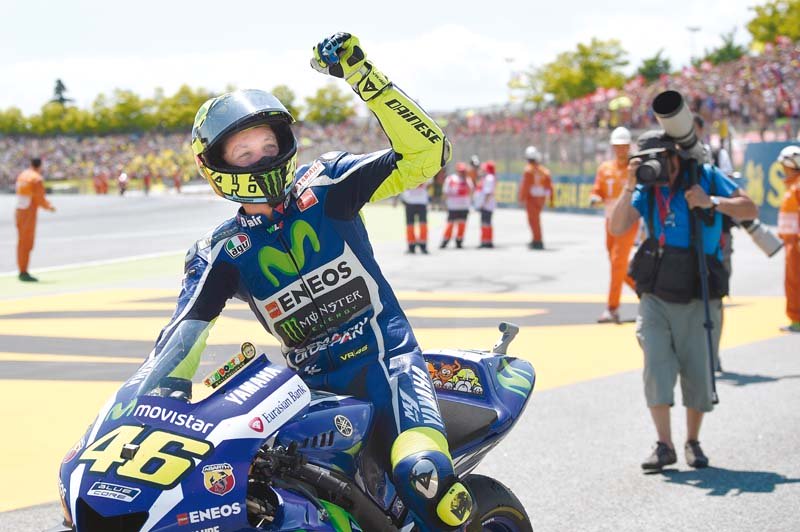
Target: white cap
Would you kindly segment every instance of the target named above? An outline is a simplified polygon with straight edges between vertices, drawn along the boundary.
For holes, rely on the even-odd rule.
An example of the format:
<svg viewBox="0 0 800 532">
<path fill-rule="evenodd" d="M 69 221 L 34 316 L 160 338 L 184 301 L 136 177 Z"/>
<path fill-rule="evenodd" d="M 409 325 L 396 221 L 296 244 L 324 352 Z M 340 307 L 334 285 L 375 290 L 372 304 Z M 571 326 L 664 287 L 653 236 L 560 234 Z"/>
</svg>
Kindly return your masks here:
<svg viewBox="0 0 800 532">
<path fill-rule="evenodd" d="M 796 145 L 789 145 L 782 149 L 778 157 L 778 162 L 791 168 L 800 170 L 800 146 Z"/>
<path fill-rule="evenodd" d="M 525 159 L 530 160 L 537 162 L 541 162 L 541 154 L 535 146 L 528 146 L 525 150 Z"/>
<path fill-rule="evenodd" d="M 631 133 L 627 128 L 623 127 L 616 127 L 612 132 L 610 137 L 610 141 L 611 145 L 631 145 Z"/>
</svg>

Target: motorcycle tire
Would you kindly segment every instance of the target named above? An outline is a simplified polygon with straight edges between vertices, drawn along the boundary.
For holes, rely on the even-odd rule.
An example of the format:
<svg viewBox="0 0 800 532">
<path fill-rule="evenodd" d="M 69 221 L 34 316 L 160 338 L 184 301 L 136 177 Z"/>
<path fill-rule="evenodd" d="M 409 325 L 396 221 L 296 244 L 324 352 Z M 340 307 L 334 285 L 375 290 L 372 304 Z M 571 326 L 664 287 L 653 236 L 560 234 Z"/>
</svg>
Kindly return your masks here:
<svg viewBox="0 0 800 532">
<path fill-rule="evenodd" d="M 476 515 L 467 528 L 467 532 L 532 532 L 532 524 L 522 504 L 509 488 L 496 480 L 482 475 L 471 474 L 461 480 L 467 485 L 475 500 L 477 509 Z"/>
</svg>

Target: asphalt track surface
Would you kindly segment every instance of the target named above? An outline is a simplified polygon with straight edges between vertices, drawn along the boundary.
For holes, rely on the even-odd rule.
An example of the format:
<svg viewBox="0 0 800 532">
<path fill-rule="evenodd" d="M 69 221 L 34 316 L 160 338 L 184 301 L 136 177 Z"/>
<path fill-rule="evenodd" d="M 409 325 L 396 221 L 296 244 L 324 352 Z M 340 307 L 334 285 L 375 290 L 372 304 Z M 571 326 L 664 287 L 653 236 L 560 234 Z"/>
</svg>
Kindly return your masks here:
<svg viewBox="0 0 800 532">
<path fill-rule="evenodd" d="M 776 328 L 784 323 L 782 290 L 783 256 L 765 259 L 742 232 L 736 233 L 732 298 L 727 302 L 722 357 L 725 372 L 717 382 L 721 403 L 705 420 L 701 440 L 713 466 L 698 471 L 687 467 L 679 450 L 679 463 L 660 474 L 643 475 L 639 466 L 656 438 L 642 396 L 641 359 L 631 322 L 618 326 L 593 323 L 604 306 L 608 270 L 601 217 L 544 213 L 546 251 L 534 252 L 525 247 L 529 234 L 521 210 L 499 210 L 495 216 L 496 250 L 477 250 L 478 225 L 474 214 L 469 223 L 466 250 L 436 250 L 445 214 L 431 213 L 431 256 L 404 255 L 402 207 L 370 206 L 364 212 L 376 252 L 424 347 L 490 347 L 496 339 L 496 323 L 504 318 L 522 325 L 522 331 L 510 351 L 533 362 L 539 376 L 531 404 L 513 431 L 478 470 L 501 480 L 515 491 L 531 515 L 535 530 L 800 531 L 800 336 L 781 335 Z M 42 280 L 37 286 L 18 283 L 13 273 L 15 238 L 12 197 L 0 196 L 0 305 L 0 416 L 5 424 L 0 445 L 0 531 L 42 530 L 58 521 L 55 480 L 59 460 L 120 381 L 132 373 L 172 311 L 180 280 L 183 250 L 233 211 L 231 204 L 210 196 L 53 197 L 58 213 L 41 213 L 31 271 Z M 228 306 L 209 340 L 208 366 L 215 364 L 246 338 L 268 351 L 276 345 L 254 326 L 243 305 Z M 679 446 L 685 437 L 682 407 L 674 408 L 673 436 Z M 623 318 L 632 320 L 636 313 L 636 297 L 624 291 Z"/>
</svg>

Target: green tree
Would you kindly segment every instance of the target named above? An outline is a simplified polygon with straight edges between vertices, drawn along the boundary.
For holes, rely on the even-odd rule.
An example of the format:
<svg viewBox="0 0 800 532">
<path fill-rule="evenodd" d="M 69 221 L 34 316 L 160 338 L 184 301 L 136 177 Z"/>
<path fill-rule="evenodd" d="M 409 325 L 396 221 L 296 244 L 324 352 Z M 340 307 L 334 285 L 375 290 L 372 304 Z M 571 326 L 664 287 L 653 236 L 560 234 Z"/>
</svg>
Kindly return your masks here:
<svg viewBox="0 0 800 532">
<path fill-rule="evenodd" d="M 545 99 L 549 94 L 558 104 L 593 93 L 599 87 L 609 88 L 622 86 L 626 78 L 621 68 L 629 63 L 625 58 L 627 54 L 617 39 L 603 40 L 593 38 L 589 44 L 579 43 L 575 50 L 560 53 L 554 61 L 545 65 L 534 73 L 531 87 L 543 91 Z M 532 95 L 529 99 L 535 99 L 536 95 Z"/>
<path fill-rule="evenodd" d="M 733 28 L 730 32 L 719 35 L 722 40 L 722 45 L 714 49 L 705 51 L 704 57 L 694 63 L 701 63 L 704 61 L 708 61 L 715 65 L 723 63 L 737 60 L 747 53 L 746 47 L 735 43 L 735 38 L 736 28 Z"/>
<path fill-rule="evenodd" d="M 343 122 L 348 118 L 355 115 L 355 109 L 352 103 L 353 99 L 352 94 L 345 93 L 336 82 L 332 82 L 318 89 L 314 96 L 305 97 L 306 109 L 305 120 L 322 124 L 335 124 Z"/>
<path fill-rule="evenodd" d="M 182 85 L 175 94 L 168 97 L 163 97 L 163 90 L 157 90 L 154 100 L 154 112 L 156 125 L 160 128 L 169 131 L 191 131 L 195 115 L 202 104 L 215 95 L 203 88 L 193 89 L 187 85 Z"/>
<path fill-rule="evenodd" d="M 62 105 L 65 105 L 73 100 L 70 98 L 66 97 L 67 88 L 64 84 L 61 79 L 56 79 L 54 89 L 54 93 L 53 97 L 51 101 L 58 103 Z"/>
<path fill-rule="evenodd" d="M 27 133 L 29 127 L 28 122 L 20 109 L 15 107 L 11 107 L 4 110 L 0 110 L 0 133 L 10 135 L 17 135 Z"/>
<path fill-rule="evenodd" d="M 653 57 L 644 59 L 643 58 L 642 63 L 637 70 L 637 74 L 641 75 L 649 82 L 655 81 L 663 74 L 669 74 L 671 71 L 671 64 L 669 59 L 661 56 L 664 51 L 662 47 Z"/>
<path fill-rule="evenodd" d="M 755 41 L 764 43 L 775 41 L 776 37 L 781 36 L 789 37 L 792 41 L 800 41 L 800 0 L 770 0 L 762 5 L 751 7 L 755 15 L 746 26 Z"/>
<path fill-rule="evenodd" d="M 296 97 L 295 93 L 286 85 L 278 85 L 272 89 L 271 93 L 284 105 L 292 116 L 297 120 L 299 120 L 302 107 L 295 103 Z"/>
</svg>

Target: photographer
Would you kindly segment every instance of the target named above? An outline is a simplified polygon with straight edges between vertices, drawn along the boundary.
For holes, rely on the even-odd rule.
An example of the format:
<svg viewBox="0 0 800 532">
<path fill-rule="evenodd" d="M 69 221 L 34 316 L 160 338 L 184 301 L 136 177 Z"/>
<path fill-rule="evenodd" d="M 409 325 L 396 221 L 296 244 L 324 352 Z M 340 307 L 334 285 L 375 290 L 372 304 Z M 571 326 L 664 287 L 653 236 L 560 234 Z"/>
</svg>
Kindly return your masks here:
<svg viewBox="0 0 800 532">
<path fill-rule="evenodd" d="M 699 288 L 698 258 L 694 250 L 693 229 L 697 223 L 702 224 L 702 242 L 710 273 L 708 278 L 710 315 L 715 331 L 719 331 L 720 299 L 727 291 L 727 278 L 720 262 L 721 214 L 744 219 L 755 218 L 757 209 L 755 205 L 732 180 L 710 165 L 703 165 L 698 170 L 698 184 L 690 185 L 687 163 L 679 156 L 680 149 L 675 140 L 661 131 L 648 131 L 637 140 L 638 149 L 629 164 L 627 183 L 612 212 L 609 226 L 612 235 L 623 235 L 642 216 L 648 231 L 648 238 L 634 257 L 632 272 L 641 299 L 637 321 L 637 337 L 644 352 L 644 393 L 659 438 L 653 453 L 641 466 L 646 470 L 658 470 L 677 461 L 671 433 L 670 408 L 674 403 L 674 385 L 680 373 L 683 403 L 687 411 L 687 438 L 685 449 L 687 463 L 693 467 L 707 467 L 708 461 L 698 441 L 703 414 L 713 409 L 711 374 L 704 327 L 704 305 Z M 695 208 L 710 210 L 714 224 L 707 225 L 693 216 L 690 211 Z"/>
</svg>

